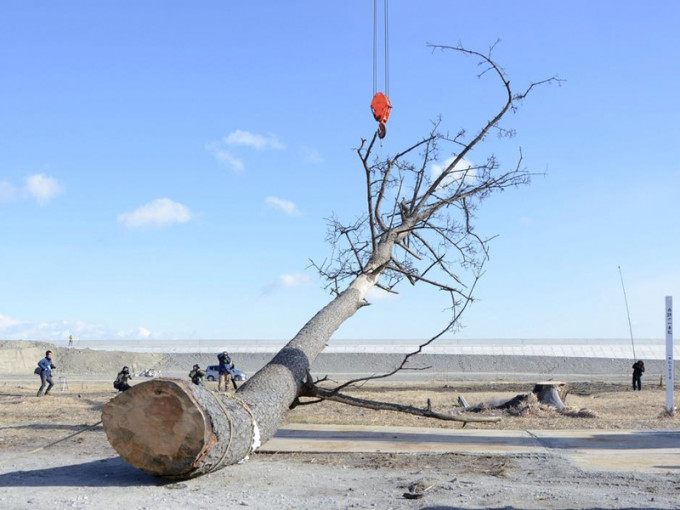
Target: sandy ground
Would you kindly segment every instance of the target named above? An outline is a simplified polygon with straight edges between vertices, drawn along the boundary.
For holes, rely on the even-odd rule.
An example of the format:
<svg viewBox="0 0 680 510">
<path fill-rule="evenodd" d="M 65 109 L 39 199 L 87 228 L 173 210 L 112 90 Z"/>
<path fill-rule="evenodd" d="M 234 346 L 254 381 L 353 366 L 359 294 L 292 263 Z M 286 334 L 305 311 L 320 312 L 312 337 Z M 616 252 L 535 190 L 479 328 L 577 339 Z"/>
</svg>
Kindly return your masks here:
<svg viewBox="0 0 680 510">
<path fill-rule="evenodd" d="M 0 378 L 0 508 L 9 510 L 39 508 L 143 509 L 208 508 L 299 509 L 340 508 L 416 509 L 493 508 L 680 508 L 679 466 L 670 467 L 668 473 L 654 474 L 630 472 L 581 471 L 556 452 L 499 455 L 450 453 L 446 454 L 255 454 L 246 462 L 197 479 L 175 482 L 155 479 L 121 461 L 106 440 L 101 424 L 70 438 L 66 437 L 100 421 L 100 408 L 114 395 L 110 382 L 69 375 L 67 388 L 57 385 L 49 397 L 35 398 L 36 378 Z M 679 429 L 680 419 L 663 416 L 664 390 L 647 383 L 643 392 L 631 392 L 625 384 L 573 383 L 566 403 L 575 408 L 589 408 L 597 418 L 569 418 L 541 408 L 517 417 L 497 410 L 485 413 L 502 417 L 500 424 L 470 424 L 467 428 L 524 429 Z M 355 396 L 422 405 L 429 399 L 436 410 L 452 411 L 460 394 L 471 403 L 530 391 L 531 385 L 524 382 L 497 383 L 434 382 L 414 384 L 372 384 L 354 392 Z M 460 425 L 384 412 L 377 412 L 331 403 L 296 408 L 286 417 L 286 423 L 309 423 L 420 426 L 456 428 Z M 414 482 L 429 488 L 422 499 L 412 500 L 403 497 Z"/>
</svg>

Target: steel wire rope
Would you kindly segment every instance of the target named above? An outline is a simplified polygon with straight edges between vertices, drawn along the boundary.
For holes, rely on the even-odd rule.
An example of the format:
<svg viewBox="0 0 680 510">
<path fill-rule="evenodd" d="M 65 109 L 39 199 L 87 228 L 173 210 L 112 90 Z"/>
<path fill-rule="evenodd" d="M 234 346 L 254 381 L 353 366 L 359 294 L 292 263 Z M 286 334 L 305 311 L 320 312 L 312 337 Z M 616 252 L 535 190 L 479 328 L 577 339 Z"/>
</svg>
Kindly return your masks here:
<svg viewBox="0 0 680 510">
<path fill-rule="evenodd" d="M 389 32 L 388 9 L 388 4 L 389 0 L 384 0 L 384 36 L 385 58 L 385 93 L 388 98 L 389 96 L 389 38 L 388 36 Z"/>
<path fill-rule="evenodd" d="M 385 95 L 389 97 L 389 8 L 388 6 L 389 0 L 384 0 L 384 75 Z M 374 17 L 373 30 L 373 96 L 378 92 L 378 0 L 374 0 L 373 13 Z"/>
<path fill-rule="evenodd" d="M 374 0 L 373 12 L 374 16 L 373 31 L 373 97 L 377 92 L 377 0 Z"/>
</svg>

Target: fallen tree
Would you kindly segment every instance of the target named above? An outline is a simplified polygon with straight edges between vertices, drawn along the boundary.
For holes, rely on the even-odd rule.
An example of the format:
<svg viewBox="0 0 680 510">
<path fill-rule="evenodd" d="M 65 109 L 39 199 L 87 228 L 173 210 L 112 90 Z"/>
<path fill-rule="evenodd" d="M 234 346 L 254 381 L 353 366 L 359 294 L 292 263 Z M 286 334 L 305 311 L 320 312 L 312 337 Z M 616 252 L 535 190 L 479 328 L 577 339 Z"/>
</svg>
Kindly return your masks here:
<svg viewBox="0 0 680 510">
<path fill-rule="evenodd" d="M 289 407 L 302 403 L 300 397 L 341 400 L 354 405 L 376 405 L 347 398 L 339 391 L 357 379 L 331 390 L 321 389 L 308 375 L 311 365 L 340 325 L 368 304 L 367 293 L 374 286 L 391 293 L 404 278 L 408 283 L 429 285 L 448 294 L 453 318 L 443 331 L 423 344 L 421 348 L 455 326 L 462 312 L 472 300 L 472 294 L 488 255 L 488 241 L 475 232 L 472 221 L 476 207 L 489 195 L 528 182 L 529 174 L 522 166 L 521 150 L 514 166 L 504 172 L 493 155 L 478 163 L 470 163 L 471 153 L 493 129 L 503 136 L 512 133 L 498 124 L 507 113 L 514 110 L 536 85 L 558 80 L 554 78 L 531 84 L 520 93 L 514 93 L 502 69 L 488 55 L 460 47 L 433 47 L 477 58 L 482 68 L 481 76 L 492 74 L 500 81 L 503 98 L 500 107 L 468 139 L 464 130 L 452 137 L 439 131 L 439 123 L 435 124 L 429 135 L 406 149 L 382 160 L 372 159 L 376 133 L 369 141 L 363 140 L 357 152 L 364 170 L 366 199 L 366 214 L 348 226 L 335 219 L 330 222 L 330 239 L 334 248 L 334 257 L 327 263 L 313 265 L 326 280 L 335 298 L 316 314 L 270 362 L 239 388 L 233 397 L 218 395 L 182 380 L 160 379 L 140 384 L 112 399 L 103 409 L 103 423 L 109 441 L 125 461 L 152 474 L 167 477 L 188 477 L 200 475 L 243 460 L 262 443 L 272 437 Z M 445 162 L 439 172 L 430 174 L 432 164 L 440 160 L 442 147 L 448 147 Z M 441 414 L 426 409 L 424 415 L 441 419 Z M 396 409 L 419 414 L 422 409 Z M 453 419 L 457 421 L 476 421 L 472 417 Z"/>
</svg>

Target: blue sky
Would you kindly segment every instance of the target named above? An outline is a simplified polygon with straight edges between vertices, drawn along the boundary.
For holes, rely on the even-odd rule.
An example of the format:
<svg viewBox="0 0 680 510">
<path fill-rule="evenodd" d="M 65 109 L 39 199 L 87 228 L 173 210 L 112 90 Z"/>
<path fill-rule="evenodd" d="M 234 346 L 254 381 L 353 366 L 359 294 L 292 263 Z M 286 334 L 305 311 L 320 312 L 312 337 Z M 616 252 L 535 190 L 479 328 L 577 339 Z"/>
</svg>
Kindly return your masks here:
<svg viewBox="0 0 680 510">
<path fill-rule="evenodd" d="M 71 332 L 76 338 L 289 339 L 329 298 L 308 262 L 326 258 L 325 219 L 332 214 L 350 220 L 364 210 L 363 173 L 354 149 L 376 129 L 369 108 L 372 92 L 372 2 L 355 0 L 339 2 L 118 1 L 114 2 L 7 0 L 0 7 L 0 338 L 63 339 Z M 431 121 L 441 115 L 445 130 L 476 129 L 496 111 L 503 94 L 491 77 L 477 79 L 475 61 L 453 53 L 432 52 L 426 44 L 462 45 L 484 51 L 499 39 L 493 54 L 517 89 L 556 74 L 567 82 L 537 89 L 505 125 L 518 131 L 512 140 L 491 138 L 473 157 L 494 153 L 511 166 L 520 146 L 528 169 L 546 173 L 529 186 L 490 198 L 478 215 L 478 229 L 487 236 L 497 234 L 475 304 L 464 317 L 460 338 L 626 338 L 630 334 L 617 266 L 623 270 L 635 337 L 660 338 L 664 333 L 664 295 L 680 295 L 678 172 L 680 45 L 678 2 L 465 2 L 461 1 L 390 2 L 390 96 L 394 107 L 381 153 L 394 154 L 428 133 Z M 397 298 L 377 297 L 338 331 L 337 338 L 422 338 L 438 330 L 446 318 L 441 294 L 404 287 Z"/>
</svg>

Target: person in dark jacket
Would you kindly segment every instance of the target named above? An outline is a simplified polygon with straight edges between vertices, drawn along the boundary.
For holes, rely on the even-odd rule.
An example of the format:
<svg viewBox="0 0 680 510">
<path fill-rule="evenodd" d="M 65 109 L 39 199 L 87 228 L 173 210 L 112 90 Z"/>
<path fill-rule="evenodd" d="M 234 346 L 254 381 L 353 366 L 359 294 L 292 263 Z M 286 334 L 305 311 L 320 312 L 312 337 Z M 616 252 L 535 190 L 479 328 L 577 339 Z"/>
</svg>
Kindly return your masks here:
<svg viewBox="0 0 680 510">
<path fill-rule="evenodd" d="M 634 363 L 632 367 L 633 369 L 633 374 L 632 378 L 633 388 L 634 392 L 636 389 L 641 392 L 641 378 L 642 374 L 645 370 L 644 361 L 640 360 Z"/>
<path fill-rule="evenodd" d="M 222 391 L 223 386 L 226 393 L 230 378 L 235 391 L 238 388 L 235 381 L 231 375 L 234 368 L 234 363 L 227 351 L 225 351 L 217 355 L 219 363 L 218 374 L 219 372 L 218 391 Z"/>
<path fill-rule="evenodd" d="M 128 367 L 124 366 L 122 370 L 118 373 L 116 379 L 113 384 L 114 388 L 122 392 L 130 389 L 131 387 L 128 382 L 132 377 Z"/>
<path fill-rule="evenodd" d="M 49 394 L 50 391 L 54 385 L 52 377 L 52 369 L 56 368 L 52 361 L 52 351 L 46 350 L 45 357 L 38 362 L 39 372 L 41 380 L 41 385 L 37 393 L 37 397 Z M 48 383 L 49 385 L 45 391 L 45 387 Z"/>
<path fill-rule="evenodd" d="M 203 385 L 203 378 L 205 375 L 205 371 L 201 370 L 199 365 L 195 364 L 189 374 L 189 377 L 195 385 Z"/>
</svg>

